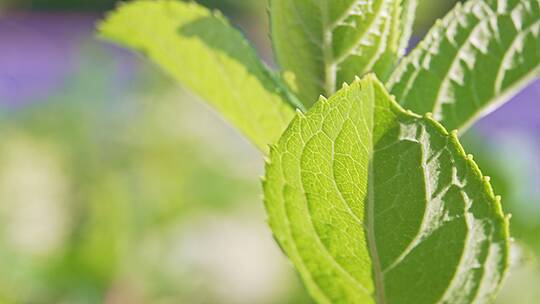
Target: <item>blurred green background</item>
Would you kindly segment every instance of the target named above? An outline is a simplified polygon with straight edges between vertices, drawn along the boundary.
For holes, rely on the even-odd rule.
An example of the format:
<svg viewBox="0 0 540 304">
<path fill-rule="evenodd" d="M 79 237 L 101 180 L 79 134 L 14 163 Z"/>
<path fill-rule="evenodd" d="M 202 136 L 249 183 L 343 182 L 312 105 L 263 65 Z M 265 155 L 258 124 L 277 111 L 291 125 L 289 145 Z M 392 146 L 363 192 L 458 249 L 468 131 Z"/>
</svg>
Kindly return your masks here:
<svg viewBox="0 0 540 304">
<path fill-rule="evenodd" d="M 266 224 L 258 177 L 263 174 L 262 158 L 254 148 L 195 97 L 184 91 L 143 58 L 95 39 L 92 25 L 116 2 L 111 0 L 2 0 L 0 4 L 0 210 L 0 303 L 311 303 L 301 284 L 275 243 Z M 540 115 L 532 113 L 540 96 L 540 85 L 537 83 L 469 132 L 464 139 L 465 148 L 474 154 L 486 174 L 491 175 L 496 191 L 502 195 L 505 211 L 513 213 L 512 228 L 516 241 L 513 271 L 499 299 L 499 303 L 539 303 L 540 272 L 536 263 L 540 251 Z M 223 10 L 254 42 L 263 58 L 272 65 L 264 0 L 204 0 L 201 4 Z M 421 37 L 432 23 L 453 5 L 453 1 L 421 1 L 414 37 Z"/>
</svg>

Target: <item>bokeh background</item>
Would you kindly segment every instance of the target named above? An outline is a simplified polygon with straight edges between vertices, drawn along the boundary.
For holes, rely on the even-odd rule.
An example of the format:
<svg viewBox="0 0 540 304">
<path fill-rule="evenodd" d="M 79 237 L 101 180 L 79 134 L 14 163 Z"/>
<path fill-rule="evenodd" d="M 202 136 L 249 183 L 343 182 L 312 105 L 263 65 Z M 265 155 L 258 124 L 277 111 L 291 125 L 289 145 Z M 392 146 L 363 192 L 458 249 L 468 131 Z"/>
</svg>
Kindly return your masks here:
<svg viewBox="0 0 540 304">
<path fill-rule="evenodd" d="M 266 224 L 258 176 L 263 175 L 262 158 L 254 148 L 194 96 L 185 91 L 141 57 L 94 38 L 94 23 L 116 4 L 114 0 L 0 0 L 0 303 L 311 303 L 297 277 L 273 240 Z M 512 232 L 515 238 L 514 265 L 497 303 L 537 303 L 540 298 L 540 270 L 536 261 L 540 255 L 540 110 L 540 81 L 471 129 L 464 138 L 464 146 L 475 158 L 503 198 L 505 211 L 513 213 Z M 272 66 L 264 0 L 200 0 L 204 5 L 222 10 L 253 41 L 263 58 Z M 416 41 L 455 1 L 421 1 L 415 32 Z"/>
</svg>

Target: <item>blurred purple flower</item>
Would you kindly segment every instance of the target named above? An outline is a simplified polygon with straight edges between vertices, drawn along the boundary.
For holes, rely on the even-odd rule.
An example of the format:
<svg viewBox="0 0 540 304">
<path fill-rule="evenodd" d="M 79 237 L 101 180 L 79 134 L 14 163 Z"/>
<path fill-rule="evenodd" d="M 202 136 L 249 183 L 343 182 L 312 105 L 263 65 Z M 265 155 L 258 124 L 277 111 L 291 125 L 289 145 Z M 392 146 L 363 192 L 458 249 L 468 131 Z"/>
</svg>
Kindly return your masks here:
<svg viewBox="0 0 540 304">
<path fill-rule="evenodd" d="M 61 90 L 67 79 L 76 72 L 79 67 L 82 44 L 93 37 L 94 25 L 97 16 L 80 14 L 42 13 L 18 12 L 20 13 L 10 13 L 0 18 L 0 104 L 9 105 L 17 105 L 42 100 Z M 483 135 L 490 137 L 510 129 L 531 134 L 540 135 L 540 112 L 535 110 L 540 99 L 540 79 L 530 87 L 520 93 L 511 101 L 486 117 L 476 125 L 477 130 Z M 132 79 L 135 66 L 133 56 L 126 56 L 126 51 L 109 47 L 112 56 L 117 67 L 114 75 L 107 74 L 103 77 L 117 77 L 109 83 L 116 85 L 116 89 L 128 83 Z M 413 38 L 411 46 L 415 45 L 418 39 Z"/>
<path fill-rule="evenodd" d="M 42 99 L 61 87 L 65 79 L 76 66 L 77 60 L 77 49 L 83 39 L 87 39 L 91 32 L 94 17 L 84 15 L 67 15 L 36 13 L 11 13 L 0 19 L 0 103 L 14 105 Z"/>
<path fill-rule="evenodd" d="M 82 59 L 82 49 L 86 42 L 92 39 L 94 34 L 94 23 L 99 16 L 79 14 L 18 12 L 20 13 L 10 13 L 0 18 L 0 105 L 15 106 L 43 100 L 57 93 L 64 87 L 67 80 L 76 73 L 80 71 Z M 111 46 L 105 46 L 114 60 L 115 74 L 111 75 L 110 70 L 103 77 L 118 77 L 109 83 L 118 88 L 130 81 L 133 76 L 134 63 L 133 56 L 126 56 L 127 52 Z"/>
<path fill-rule="evenodd" d="M 522 133 L 540 141 L 540 112 L 537 110 L 540 105 L 540 78 L 527 88 L 519 93 L 514 98 L 492 113 L 488 115 L 477 124 L 476 129 L 483 135 L 489 137 L 497 136 L 501 133 L 513 132 Z"/>
</svg>

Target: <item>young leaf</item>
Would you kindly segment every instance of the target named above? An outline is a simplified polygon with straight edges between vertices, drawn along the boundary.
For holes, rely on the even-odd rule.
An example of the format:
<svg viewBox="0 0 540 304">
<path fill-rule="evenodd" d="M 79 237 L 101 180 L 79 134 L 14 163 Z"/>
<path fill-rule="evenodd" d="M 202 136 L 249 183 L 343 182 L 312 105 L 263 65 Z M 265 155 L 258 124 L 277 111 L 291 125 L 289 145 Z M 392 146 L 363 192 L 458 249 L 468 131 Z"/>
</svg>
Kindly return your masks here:
<svg viewBox="0 0 540 304">
<path fill-rule="evenodd" d="M 463 4 L 458 4 L 445 18 L 438 22 L 416 49 L 402 61 L 392 76 L 387 86 L 403 106 L 418 113 L 432 112 L 435 118 L 449 129 L 458 129 L 462 132 L 476 120 L 501 105 L 540 74 L 540 0 L 470 0 Z"/>
<path fill-rule="evenodd" d="M 386 79 L 407 45 L 417 0 L 370 0 L 366 1 L 352 0 L 329 1 L 325 0 L 270 0 L 271 31 L 275 52 L 288 83 L 306 105 L 311 105 L 320 94 L 329 95 L 334 93 L 338 84 L 352 81 L 355 75 L 361 75 L 373 71 L 382 78 Z"/>
<path fill-rule="evenodd" d="M 328 100 L 322 99 L 305 115 L 298 114 L 271 152 L 264 182 L 265 201 L 271 227 L 276 238 L 299 272 L 312 296 L 320 303 L 487 303 L 493 298 L 507 269 L 509 244 L 507 219 L 503 215 L 499 198 L 494 196 L 488 177 L 484 177 L 470 156 L 465 155 L 455 133 L 448 134 L 443 127 L 428 116 L 422 117 L 403 110 L 386 92 L 382 84 L 370 75 L 341 90 Z"/>
<path fill-rule="evenodd" d="M 137 1 L 120 7 L 99 25 L 99 32 L 102 37 L 143 53 L 183 85 L 206 100 L 238 128 L 263 151 L 267 150 L 267 145 L 277 140 L 294 114 L 293 108 L 285 103 L 293 100 L 283 84 L 268 71 L 260 61 L 256 53 L 240 33 L 231 27 L 224 17 L 194 3 L 187 3 L 176 1 L 161 0 L 157 1 Z"/>
</svg>

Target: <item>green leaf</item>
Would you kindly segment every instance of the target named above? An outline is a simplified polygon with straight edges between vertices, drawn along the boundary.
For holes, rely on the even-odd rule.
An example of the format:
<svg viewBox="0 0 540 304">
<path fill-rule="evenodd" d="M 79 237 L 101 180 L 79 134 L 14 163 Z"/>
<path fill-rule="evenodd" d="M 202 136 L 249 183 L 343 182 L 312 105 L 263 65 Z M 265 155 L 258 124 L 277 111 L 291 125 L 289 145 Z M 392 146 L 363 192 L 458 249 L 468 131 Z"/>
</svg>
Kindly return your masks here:
<svg viewBox="0 0 540 304">
<path fill-rule="evenodd" d="M 294 114 L 293 108 L 285 103 L 294 103 L 294 99 L 283 84 L 266 69 L 253 49 L 239 32 L 230 26 L 226 19 L 217 12 L 211 12 L 205 8 L 194 3 L 187 3 L 176 1 L 162 0 L 158 1 L 137 1 L 120 7 L 99 25 L 99 33 L 104 38 L 141 52 L 184 86 L 204 99 L 238 128 L 262 151 L 267 151 L 267 145 L 276 141 L 288 124 Z"/>
<path fill-rule="evenodd" d="M 399 52 L 398 54 L 400 59 L 404 55 L 406 50 L 409 46 L 410 38 L 412 34 L 418 0 L 402 0 L 402 8 L 400 16 L 401 20 L 400 21 L 402 25 L 402 31 L 401 36 L 399 42 Z"/>
<path fill-rule="evenodd" d="M 341 90 L 328 100 L 322 99 L 305 115 L 298 114 L 271 152 L 263 184 L 270 225 L 276 238 L 299 272 L 312 296 L 320 303 L 484 303 L 492 300 L 507 270 L 509 244 L 508 225 L 501 209 L 500 198 L 494 195 L 488 177 L 484 177 L 470 156 L 465 155 L 455 133 L 448 134 L 443 127 L 428 116 L 424 117 L 403 110 L 386 92 L 382 84 L 369 75 Z"/>
<path fill-rule="evenodd" d="M 540 74 L 540 0 L 471 0 L 462 5 L 458 4 L 443 20 L 439 21 L 415 50 L 402 61 L 392 76 L 387 86 L 405 108 L 421 113 L 431 112 L 447 129 L 458 129 L 461 133 L 476 120 L 500 106 Z"/>
<path fill-rule="evenodd" d="M 338 84 L 352 81 L 356 75 L 361 75 L 373 71 L 383 79 L 387 78 L 406 48 L 416 4 L 416 0 L 371 0 L 367 1 L 349 0 L 330 1 L 326 0 L 270 0 L 270 13 L 272 38 L 277 59 L 290 86 L 297 94 L 305 105 L 309 106 L 322 94 L 328 96 L 334 93 Z"/>
</svg>

